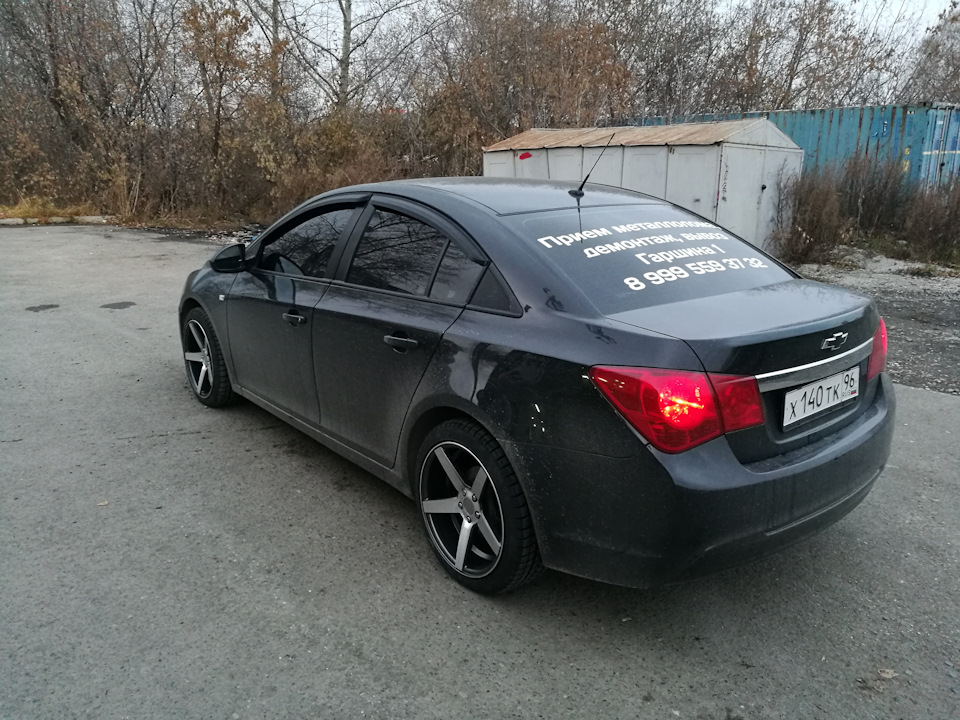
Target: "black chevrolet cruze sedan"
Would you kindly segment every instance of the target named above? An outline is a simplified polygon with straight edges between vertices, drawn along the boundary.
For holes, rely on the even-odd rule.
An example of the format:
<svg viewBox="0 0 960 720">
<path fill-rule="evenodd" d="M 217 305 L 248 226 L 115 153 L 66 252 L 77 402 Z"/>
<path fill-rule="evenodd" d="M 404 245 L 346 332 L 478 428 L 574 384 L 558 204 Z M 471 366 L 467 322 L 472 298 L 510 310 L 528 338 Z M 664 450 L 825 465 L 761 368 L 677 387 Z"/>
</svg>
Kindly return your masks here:
<svg viewBox="0 0 960 720">
<path fill-rule="evenodd" d="M 885 368 L 887 338 L 883 322 L 870 298 L 802 278 L 770 256 L 697 215 L 645 195 L 603 186 L 477 178 L 450 178 L 390 182 L 344 188 L 315 197 L 284 216 L 248 246 L 227 246 L 187 279 L 179 312 L 186 372 L 198 401 L 216 408 L 244 396 L 414 498 L 429 542 L 445 571 L 466 587 L 485 594 L 509 590 L 532 580 L 543 566 L 602 581 L 641 588 L 671 582 L 760 556 L 820 530 L 844 516 L 866 496 L 888 459 L 894 423 L 895 394 Z"/>
</svg>

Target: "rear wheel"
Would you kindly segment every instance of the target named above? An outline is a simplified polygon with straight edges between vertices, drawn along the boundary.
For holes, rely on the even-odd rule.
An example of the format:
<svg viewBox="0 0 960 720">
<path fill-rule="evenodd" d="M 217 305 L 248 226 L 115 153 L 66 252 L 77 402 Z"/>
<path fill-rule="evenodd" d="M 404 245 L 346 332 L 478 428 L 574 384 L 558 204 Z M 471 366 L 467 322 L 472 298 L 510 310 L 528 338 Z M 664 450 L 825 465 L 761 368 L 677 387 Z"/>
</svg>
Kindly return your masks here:
<svg viewBox="0 0 960 720">
<path fill-rule="evenodd" d="M 418 475 L 415 494 L 430 544 L 445 570 L 464 587 L 483 593 L 497 593 L 513 589 L 533 580 L 542 568 L 530 513 L 518 480 L 508 460 L 496 440 L 479 426 L 464 420 L 453 420 L 442 423 L 428 434 L 418 456 Z"/>
<path fill-rule="evenodd" d="M 209 318 L 201 308 L 195 307 L 188 312 L 184 319 L 182 330 L 182 342 L 184 361 L 189 382 L 196 397 L 201 403 L 211 407 L 221 407 L 231 402 L 233 394 L 219 342 Z"/>
</svg>

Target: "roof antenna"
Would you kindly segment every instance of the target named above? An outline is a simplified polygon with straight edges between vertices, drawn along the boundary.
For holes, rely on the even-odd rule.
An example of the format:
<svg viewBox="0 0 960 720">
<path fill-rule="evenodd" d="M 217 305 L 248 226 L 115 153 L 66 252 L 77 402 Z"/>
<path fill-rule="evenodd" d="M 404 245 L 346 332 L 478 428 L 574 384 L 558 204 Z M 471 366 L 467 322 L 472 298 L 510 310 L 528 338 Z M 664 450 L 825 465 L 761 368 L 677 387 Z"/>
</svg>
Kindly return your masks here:
<svg viewBox="0 0 960 720">
<path fill-rule="evenodd" d="M 578 200 L 584 196 L 583 188 L 602 156 L 614 137 L 616 133 L 612 133 L 606 144 L 601 152 L 598 156 L 590 170 L 586 175 L 580 185 L 577 189 L 568 191 L 569 195 L 570 195 Z"/>
</svg>

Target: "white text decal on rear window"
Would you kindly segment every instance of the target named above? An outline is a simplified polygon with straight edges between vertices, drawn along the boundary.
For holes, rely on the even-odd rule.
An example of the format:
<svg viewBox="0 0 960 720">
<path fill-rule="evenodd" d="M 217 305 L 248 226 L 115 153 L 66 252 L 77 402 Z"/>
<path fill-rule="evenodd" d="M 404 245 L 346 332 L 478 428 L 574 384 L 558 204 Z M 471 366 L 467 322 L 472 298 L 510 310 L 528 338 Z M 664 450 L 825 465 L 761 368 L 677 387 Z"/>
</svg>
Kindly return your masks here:
<svg viewBox="0 0 960 720">
<path fill-rule="evenodd" d="M 615 225 L 609 228 L 604 227 L 558 235 L 549 235 L 537 238 L 538 242 L 547 248 L 570 246 L 575 242 L 613 235 L 612 231 L 619 234 L 664 229 L 707 228 L 717 230 L 716 226 L 706 221 L 684 220 L 682 221 L 663 221 L 634 223 Z M 701 233 L 683 236 L 689 239 L 722 239 L 727 237 L 721 233 Z M 649 240 L 659 237 L 669 238 L 675 242 L 683 242 L 669 235 L 643 238 L 620 242 L 638 242 L 642 240 Z M 706 237 L 706 235 L 716 235 L 720 237 Z M 626 247 L 634 247 L 632 244 Z"/>
<path fill-rule="evenodd" d="M 551 248 L 555 246 L 568 246 L 576 242 L 581 242 L 585 239 L 594 239 L 599 237 L 611 235 L 610 229 L 604 228 L 599 228 L 597 229 L 580 231 L 573 233 L 556 236 L 547 236 L 538 238 L 538 242 L 547 248 Z"/>
<path fill-rule="evenodd" d="M 790 279 L 791 274 L 757 249 L 705 218 L 692 215 L 677 207 L 644 204 L 560 209 L 503 217 L 504 223 L 517 231 L 527 249 L 544 264 L 531 263 L 529 270 L 555 276 L 557 272 L 603 314 L 617 313 L 660 304 L 674 303 L 726 293 L 750 290 Z"/>
</svg>

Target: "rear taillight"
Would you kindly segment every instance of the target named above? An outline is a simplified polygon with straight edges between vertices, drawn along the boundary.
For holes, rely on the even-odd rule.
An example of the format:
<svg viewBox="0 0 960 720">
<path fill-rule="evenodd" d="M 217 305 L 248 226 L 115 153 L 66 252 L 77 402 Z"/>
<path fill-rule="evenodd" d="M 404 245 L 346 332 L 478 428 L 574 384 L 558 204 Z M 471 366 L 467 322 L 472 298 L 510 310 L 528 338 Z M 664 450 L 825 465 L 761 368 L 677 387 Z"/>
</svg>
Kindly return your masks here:
<svg viewBox="0 0 960 720">
<path fill-rule="evenodd" d="M 881 318 L 873 339 L 873 344 L 868 366 L 866 379 L 869 381 L 881 372 L 885 370 L 887 354 L 887 333 L 884 321 Z"/>
<path fill-rule="evenodd" d="M 761 396 L 756 378 L 739 376 L 709 374 L 709 378 L 717 395 L 719 405 L 721 409 L 724 432 L 730 432 L 763 424 L 764 418 Z"/>
<path fill-rule="evenodd" d="M 670 453 L 681 452 L 719 436 L 725 432 L 763 424 L 763 411 L 756 380 L 751 377 L 712 375 L 696 372 L 641 368 L 597 366 L 591 369 L 591 379 L 631 425 L 658 449 Z"/>
</svg>

